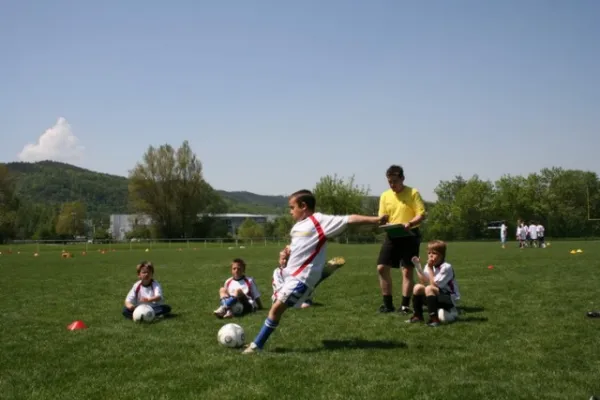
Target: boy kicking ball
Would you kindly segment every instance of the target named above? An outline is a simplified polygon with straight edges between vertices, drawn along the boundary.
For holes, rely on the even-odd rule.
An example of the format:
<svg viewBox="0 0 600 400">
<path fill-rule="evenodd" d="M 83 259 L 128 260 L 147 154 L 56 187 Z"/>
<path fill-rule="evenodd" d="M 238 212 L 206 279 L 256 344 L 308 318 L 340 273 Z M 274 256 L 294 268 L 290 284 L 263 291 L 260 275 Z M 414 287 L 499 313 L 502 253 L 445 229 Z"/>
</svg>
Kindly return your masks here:
<svg viewBox="0 0 600 400">
<path fill-rule="evenodd" d="M 279 254 L 279 266 L 274 269 L 272 281 L 273 292 L 272 299 L 273 303 L 276 301 L 278 292 L 282 286 L 284 282 L 283 270 L 287 264 L 290 254 L 290 246 L 286 246 Z M 329 277 L 338 269 L 345 265 L 345 259 L 341 257 L 335 257 L 326 263 L 319 281 L 315 286 L 315 289 L 322 282 Z M 312 306 L 314 292 L 301 304 L 296 304 L 294 308 L 307 308 Z"/>
<path fill-rule="evenodd" d="M 328 239 L 339 235 L 345 230 L 348 224 L 383 224 L 387 222 L 387 216 L 376 217 L 357 215 L 333 216 L 315 212 L 316 200 L 313 194 L 307 190 L 301 190 L 291 195 L 289 201 L 290 213 L 296 222 L 290 231 L 291 241 L 289 258 L 281 273 L 283 281 L 276 294 L 275 299 L 262 328 L 251 344 L 244 350 L 243 354 L 251 354 L 262 350 L 271 334 L 278 327 L 281 317 L 288 308 L 302 303 L 311 296 L 314 289 L 322 279 L 326 261 L 326 243 Z"/>
</svg>

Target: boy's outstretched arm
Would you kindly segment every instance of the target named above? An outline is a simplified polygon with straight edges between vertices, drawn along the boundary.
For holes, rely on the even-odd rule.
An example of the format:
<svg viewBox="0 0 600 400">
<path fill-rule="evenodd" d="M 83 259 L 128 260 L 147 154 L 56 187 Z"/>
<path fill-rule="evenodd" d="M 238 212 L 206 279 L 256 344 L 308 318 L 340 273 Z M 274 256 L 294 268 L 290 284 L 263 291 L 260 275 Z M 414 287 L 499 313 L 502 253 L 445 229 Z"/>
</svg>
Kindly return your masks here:
<svg viewBox="0 0 600 400">
<path fill-rule="evenodd" d="M 348 216 L 348 224 L 386 224 L 389 218 L 387 215 L 377 216 L 367 216 L 354 214 Z"/>
</svg>

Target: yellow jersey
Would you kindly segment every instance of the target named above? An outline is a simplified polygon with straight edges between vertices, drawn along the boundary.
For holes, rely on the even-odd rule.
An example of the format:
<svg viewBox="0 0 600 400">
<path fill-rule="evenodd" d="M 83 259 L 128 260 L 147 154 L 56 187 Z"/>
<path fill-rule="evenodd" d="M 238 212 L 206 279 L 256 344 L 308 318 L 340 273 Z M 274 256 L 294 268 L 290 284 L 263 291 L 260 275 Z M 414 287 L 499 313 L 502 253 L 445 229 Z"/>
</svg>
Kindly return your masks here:
<svg viewBox="0 0 600 400">
<path fill-rule="evenodd" d="M 397 193 L 390 189 L 387 190 L 381 194 L 379 206 L 379 216 L 385 215 L 389 216 L 388 224 L 405 224 L 409 222 L 418 215 L 425 215 L 426 212 L 424 203 L 418 190 L 409 186 L 405 186 L 401 192 Z M 415 228 L 419 226 L 421 224 L 416 224 Z"/>
</svg>

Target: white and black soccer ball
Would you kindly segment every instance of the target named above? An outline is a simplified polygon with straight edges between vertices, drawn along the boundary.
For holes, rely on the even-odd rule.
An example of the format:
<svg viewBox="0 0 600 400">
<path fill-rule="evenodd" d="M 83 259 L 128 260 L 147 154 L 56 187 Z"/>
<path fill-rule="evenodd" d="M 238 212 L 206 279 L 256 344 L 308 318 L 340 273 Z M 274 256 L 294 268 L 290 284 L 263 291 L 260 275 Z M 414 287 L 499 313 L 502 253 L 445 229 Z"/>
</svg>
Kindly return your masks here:
<svg viewBox="0 0 600 400">
<path fill-rule="evenodd" d="M 150 305 L 146 304 L 141 304 L 134 309 L 133 316 L 133 321 L 138 323 L 145 322 L 152 322 L 155 318 L 155 311 Z"/>
<path fill-rule="evenodd" d="M 231 310 L 234 315 L 238 316 L 242 314 L 244 310 L 244 307 L 242 303 L 238 301 L 231 306 Z"/>
<path fill-rule="evenodd" d="M 218 333 L 218 342 L 225 347 L 236 348 L 242 347 L 245 343 L 245 334 L 244 329 L 239 325 L 230 323 L 221 327 Z"/>
<path fill-rule="evenodd" d="M 446 310 L 442 308 L 441 307 L 438 311 L 438 317 L 441 323 L 448 323 L 452 322 L 456 320 L 458 316 L 458 311 L 455 307 L 450 310 Z"/>
</svg>

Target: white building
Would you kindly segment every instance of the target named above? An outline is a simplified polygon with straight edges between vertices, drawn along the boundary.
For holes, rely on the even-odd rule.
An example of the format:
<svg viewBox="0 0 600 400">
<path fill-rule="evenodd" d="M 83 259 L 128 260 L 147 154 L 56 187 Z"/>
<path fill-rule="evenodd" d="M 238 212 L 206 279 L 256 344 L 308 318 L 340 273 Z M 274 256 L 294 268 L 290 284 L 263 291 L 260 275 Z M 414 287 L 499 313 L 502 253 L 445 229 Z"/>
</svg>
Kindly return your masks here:
<svg viewBox="0 0 600 400">
<path fill-rule="evenodd" d="M 127 214 L 112 214 L 110 217 L 110 224 L 109 231 L 113 239 L 118 240 L 124 240 L 127 233 L 133 230 L 134 225 L 150 225 L 152 221 L 150 217 L 145 215 Z M 250 219 L 260 224 L 265 224 L 266 222 L 275 220 L 279 215 L 263 215 L 255 214 L 233 213 L 227 213 L 225 214 L 213 214 L 212 217 L 216 218 L 223 219 L 227 225 L 231 234 L 237 233 L 238 228 L 246 219 Z M 203 214 L 198 216 L 201 217 L 205 215 Z"/>
</svg>

